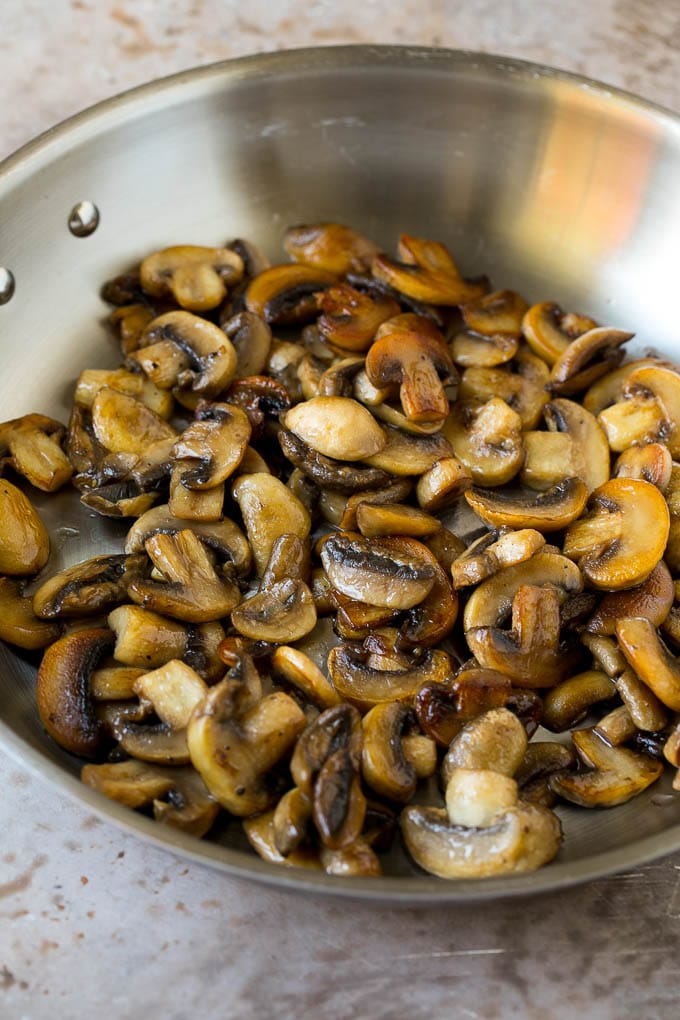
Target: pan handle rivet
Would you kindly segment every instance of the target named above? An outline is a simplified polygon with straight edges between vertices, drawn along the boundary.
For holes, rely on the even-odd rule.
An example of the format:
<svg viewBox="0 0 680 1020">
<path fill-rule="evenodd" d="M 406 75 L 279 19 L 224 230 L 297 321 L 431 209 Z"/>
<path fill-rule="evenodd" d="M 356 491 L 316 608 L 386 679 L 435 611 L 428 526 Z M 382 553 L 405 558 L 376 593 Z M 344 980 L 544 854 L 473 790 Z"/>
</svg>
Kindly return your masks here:
<svg viewBox="0 0 680 1020">
<path fill-rule="evenodd" d="M 76 204 L 71 211 L 68 218 L 68 226 L 71 233 L 77 237 L 88 237 L 97 229 L 100 219 L 100 214 L 96 205 L 87 199 Z"/>
<path fill-rule="evenodd" d="M 7 268 L 0 266 L 0 306 L 9 302 L 13 296 L 15 291 L 15 279 L 13 273 Z"/>
</svg>

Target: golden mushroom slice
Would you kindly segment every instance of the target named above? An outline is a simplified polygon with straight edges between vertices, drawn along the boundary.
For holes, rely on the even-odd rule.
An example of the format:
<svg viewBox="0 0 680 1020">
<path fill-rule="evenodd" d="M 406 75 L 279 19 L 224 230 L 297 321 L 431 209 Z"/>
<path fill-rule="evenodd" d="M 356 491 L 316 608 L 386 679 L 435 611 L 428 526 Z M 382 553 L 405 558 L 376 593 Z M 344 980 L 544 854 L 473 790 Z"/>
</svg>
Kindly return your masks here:
<svg viewBox="0 0 680 1020">
<path fill-rule="evenodd" d="M 362 774 L 365 781 L 376 793 L 394 801 L 406 803 L 411 799 L 415 791 L 418 779 L 414 765 L 407 759 L 402 742 L 403 731 L 409 720 L 409 710 L 404 704 L 397 702 L 376 704 L 363 718 Z"/>
<path fill-rule="evenodd" d="M 513 776 L 522 763 L 528 744 L 528 738 L 524 727 L 517 716 L 504 707 L 489 710 L 469 721 L 453 739 L 442 764 L 442 777 L 446 787 L 454 771 L 459 769 L 472 770 L 487 770 L 509 777 Z"/>
<path fill-rule="evenodd" d="M 142 261 L 140 268 L 140 280 L 145 291 L 154 297 L 172 296 L 182 308 L 192 311 L 206 311 L 218 307 L 226 296 L 227 288 L 241 279 L 244 268 L 242 259 L 236 252 L 226 248 L 214 248 L 191 245 L 180 245 L 166 248 L 149 256 Z"/>
<path fill-rule="evenodd" d="M 511 371 L 506 367 L 482 367 L 474 366 L 466 368 L 462 375 L 458 392 L 459 399 L 465 401 L 487 401 L 494 397 L 502 399 L 520 416 L 523 430 L 536 428 L 541 416 L 541 411 L 550 397 L 545 388 L 549 375 L 547 366 L 526 349 L 522 349 L 513 363 Z"/>
<path fill-rule="evenodd" d="M 245 293 L 245 302 L 247 310 L 258 315 L 270 324 L 285 325 L 304 322 L 313 319 L 317 311 L 316 294 L 338 282 L 338 275 L 316 266 L 293 263 L 270 267 L 259 274 L 249 283 Z"/>
<path fill-rule="evenodd" d="M 208 490 L 220 485 L 235 472 L 244 456 L 251 437 L 251 426 L 248 416 L 241 408 L 225 403 L 204 403 L 197 408 L 195 420 L 184 430 L 173 446 L 172 453 L 175 463 L 182 467 L 181 484 L 188 489 Z"/>
<path fill-rule="evenodd" d="M 474 482 L 483 486 L 501 485 L 511 480 L 521 467 L 524 455 L 524 447 L 521 433 L 522 419 L 501 397 L 493 397 L 484 403 L 477 401 L 457 401 L 443 425 L 442 433 L 451 445 L 454 455 L 470 473 Z"/>
<path fill-rule="evenodd" d="M 283 246 L 288 255 L 298 263 L 328 271 L 341 276 L 351 272 L 360 273 L 369 270 L 373 259 L 377 255 L 379 250 L 375 244 L 362 234 L 345 225 L 331 222 L 298 225 L 287 228 L 283 241 Z"/>
<path fill-rule="evenodd" d="M 462 670 L 446 683 L 426 683 L 418 690 L 415 700 L 415 713 L 421 730 L 440 746 L 448 747 L 467 722 L 493 709 L 505 706 L 511 694 L 511 682 L 508 677 L 496 671 L 473 667 Z"/>
<path fill-rule="evenodd" d="M 36 616 L 45 619 L 92 616 L 109 610 L 126 600 L 128 585 L 134 580 L 140 579 L 146 572 L 147 557 L 137 554 L 115 554 L 108 556 L 94 557 L 61 571 L 41 584 L 35 592 L 33 598 L 33 609 Z"/>
<path fill-rule="evenodd" d="M 543 533 L 561 530 L 579 517 L 585 507 L 588 497 L 587 487 L 580 478 L 570 477 L 544 492 L 502 490 L 490 491 L 474 488 L 467 491 L 464 496 L 472 509 L 486 524 L 496 527 L 506 526 L 521 529 L 531 528 Z"/>
<path fill-rule="evenodd" d="M 454 589 L 457 589 L 478 583 L 494 575 L 503 568 L 526 562 L 545 545 L 545 537 L 538 531 L 531 528 L 516 530 L 502 530 L 498 532 L 489 532 L 472 543 L 451 565 Z"/>
<path fill-rule="evenodd" d="M 364 645 L 345 643 L 333 647 L 328 657 L 328 672 L 334 687 L 343 699 L 363 710 L 367 710 L 377 704 L 385 702 L 401 702 L 412 703 L 419 688 L 425 683 L 431 682 L 442 683 L 449 679 L 454 672 L 449 654 L 437 649 L 401 655 L 396 663 L 393 657 L 373 656 Z"/>
<path fill-rule="evenodd" d="M 339 283 L 316 296 L 321 314 L 317 323 L 320 334 L 329 343 L 346 351 L 365 352 L 373 342 L 376 332 L 382 323 L 400 313 L 400 307 L 397 301 L 389 295 L 377 293 L 371 294 L 360 291 L 346 283 Z"/>
<path fill-rule="evenodd" d="M 105 386 L 138 399 L 158 415 L 166 420 L 170 418 L 174 409 L 174 401 L 171 393 L 158 387 L 142 373 L 130 371 L 124 367 L 113 370 L 101 369 L 85 369 L 78 378 L 74 395 L 75 404 L 90 411 L 97 393 Z"/>
<path fill-rule="evenodd" d="M 267 809 L 273 802 L 275 791 L 269 776 L 270 770 L 289 750 L 306 725 L 305 715 L 290 696 L 282 692 L 275 692 L 253 702 L 252 695 L 242 680 L 227 678 L 212 688 L 195 710 L 188 724 L 188 744 L 192 763 L 217 801 L 234 815 L 245 817 Z"/>
<path fill-rule="evenodd" d="M 313 594 L 303 578 L 308 573 L 308 550 L 301 539 L 291 534 L 278 536 L 274 542 L 258 593 L 246 599 L 233 609 L 231 616 L 232 625 L 241 634 L 248 638 L 276 643 L 290 643 L 301 639 L 313 630 L 318 619 Z"/>
<path fill-rule="evenodd" d="M 615 634 L 618 621 L 630 617 L 644 617 L 655 627 L 659 627 L 665 620 L 674 602 L 675 592 L 673 581 L 669 570 L 664 561 L 660 560 L 642 584 L 622 591 L 608 593 L 603 596 L 597 608 L 588 621 L 586 629 L 589 633 L 611 635 Z"/>
<path fill-rule="evenodd" d="M 23 593 L 23 587 L 20 582 L 8 577 L 0 577 L 0 639 L 21 648 L 34 650 L 45 647 L 58 639 L 61 629 L 58 624 L 37 618 L 33 610 L 33 599 Z"/>
<path fill-rule="evenodd" d="M 669 365 L 657 357 L 649 357 L 631 360 L 612 370 L 592 385 L 583 396 L 583 406 L 593 414 L 597 416 L 606 408 L 622 400 L 630 375 L 639 368 L 658 365 Z"/>
<path fill-rule="evenodd" d="M 568 395 L 580 392 L 590 386 L 594 380 L 604 375 L 613 367 L 619 364 L 623 357 L 622 345 L 632 338 L 634 334 L 609 327 L 595 327 L 582 334 L 569 344 L 552 366 L 550 381 L 551 391 Z"/>
<path fill-rule="evenodd" d="M 443 434 L 423 435 L 408 434 L 395 428 L 385 427 L 383 430 L 386 442 L 381 451 L 363 460 L 373 468 L 383 472 L 384 481 L 370 487 L 381 488 L 391 481 L 390 474 L 401 478 L 408 476 L 419 476 L 429 470 L 440 460 L 454 455 L 453 447 Z"/>
<path fill-rule="evenodd" d="M 637 674 L 633 669 L 627 668 L 615 677 L 616 689 L 636 728 L 643 731 L 654 733 L 661 730 L 666 726 L 668 719 L 668 714 L 663 704 L 650 688 Z"/>
<path fill-rule="evenodd" d="M 621 400 L 605 408 L 598 414 L 597 419 L 605 433 L 611 450 L 616 453 L 624 452 L 630 447 L 635 444 L 663 441 L 671 427 L 659 402 L 653 394 L 641 389 L 625 394 Z"/>
<path fill-rule="evenodd" d="M 484 285 L 477 283 L 468 283 L 463 277 L 445 245 L 439 242 L 425 240 L 403 233 L 399 238 L 398 253 L 398 262 L 381 253 L 375 257 L 372 264 L 372 272 L 374 277 L 388 284 L 409 297 L 422 302 L 448 306 L 459 305 L 484 295 Z"/>
<path fill-rule="evenodd" d="M 680 372 L 673 368 L 661 365 L 639 366 L 627 379 L 626 389 L 630 392 L 640 388 L 650 392 L 656 399 L 663 410 L 666 419 L 670 425 L 670 433 L 663 438 L 673 458 L 680 458 Z"/>
<path fill-rule="evenodd" d="M 573 313 L 566 313 L 554 302 L 546 301 L 532 306 L 524 315 L 522 326 L 523 333 L 528 343 L 534 352 L 551 366 L 555 363 L 573 341 L 587 331 L 596 327 L 597 323 L 588 317 Z"/>
<path fill-rule="evenodd" d="M 134 454 L 139 457 L 143 456 L 152 444 L 175 438 L 177 433 L 172 426 L 138 399 L 108 387 L 103 387 L 97 392 L 92 405 L 92 426 L 94 434 L 103 447 L 112 453 Z"/>
<path fill-rule="evenodd" d="M 549 784 L 553 792 L 571 802 L 583 807 L 611 807 L 624 803 L 640 793 L 659 778 L 663 771 L 663 763 L 621 747 L 611 747 L 590 729 L 574 731 L 572 738 L 578 756 L 590 770 L 577 773 L 556 773 L 550 777 Z"/>
<path fill-rule="evenodd" d="M 250 844 L 259 856 L 270 863 L 280 864 L 286 867 L 294 867 L 318 870 L 321 868 L 318 851 L 311 846 L 303 845 L 285 855 L 280 852 L 276 844 L 275 810 L 269 810 L 245 819 L 242 823 L 244 832 Z"/>
<path fill-rule="evenodd" d="M 246 537 L 240 528 L 227 517 L 214 522 L 192 522 L 191 529 L 220 561 L 231 564 L 239 576 L 245 576 L 249 573 L 251 564 L 251 551 Z M 156 534 L 175 534 L 188 526 L 186 521 L 171 514 L 168 505 L 162 504 L 149 510 L 138 518 L 128 532 L 125 545 L 125 552 L 129 554 L 144 552 L 147 539 Z"/>
<path fill-rule="evenodd" d="M 375 387 L 384 387 L 394 384 L 399 386 L 399 395 L 403 411 L 407 418 L 418 423 L 444 421 L 449 411 L 449 404 L 444 386 L 458 379 L 456 370 L 443 337 L 430 328 L 426 330 L 416 327 L 411 330 L 399 329 L 389 333 L 390 320 L 382 326 L 383 335 L 374 341 L 366 355 L 365 370 L 369 380 Z"/>
<path fill-rule="evenodd" d="M 238 476 L 232 487 L 232 496 L 239 505 L 252 551 L 258 576 L 262 577 L 267 566 L 275 540 L 285 534 L 294 535 L 303 540 L 308 537 L 311 527 L 311 519 L 308 510 L 286 485 L 272 475 L 263 473 Z"/>
<path fill-rule="evenodd" d="M 321 550 L 321 560 L 333 587 L 345 595 L 375 606 L 383 606 L 392 609 L 409 609 L 423 601 L 433 586 L 436 577 L 432 554 L 417 540 L 404 536 L 375 538 L 370 540 L 363 538 L 351 538 L 342 534 L 329 535 Z"/>
<path fill-rule="evenodd" d="M 39 514 L 25 494 L 10 482 L 0 478 L 0 574 L 15 576 L 27 576 L 37 573 L 48 561 L 50 550 L 50 541 L 48 533 Z"/>
<path fill-rule="evenodd" d="M 317 705 L 322 709 L 332 707 L 340 702 L 340 696 L 325 675 L 307 654 L 299 649 L 285 645 L 281 645 L 274 650 L 271 661 L 275 676 L 282 677 L 287 683 L 291 684 L 303 694 L 308 700 Z"/>
<path fill-rule="evenodd" d="M 270 327 L 260 316 L 248 311 L 240 311 L 219 324 L 231 342 L 236 354 L 236 367 L 234 377 L 239 379 L 261 374 L 265 369 L 272 344 L 272 333 Z"/>
<path fill-rule="evenodd" d="M 173 389 L 177 397 L 187 392 L 209 398 L 216 396 L 230 384 L 236 372 L 237 356 L 235 349 L 223 330 L 208 320 L 186 311 L 172 311 L 155 318 L 147 327 L 140 341 L 140 348 L 129 356 L 129 362 L 140 367 L 147 377 L 161 389 Z"/>
<path fill-rule="evenodd" d="M 282 425 L 320 454 L 341 461 L 355 461 L 367 458 L 383 449 L 386 443 L 385 435 L 373 416 L 364 406 L 353 399 L 341 396 L 320 396 L 295 405 L 283 415 Z"/>
<path fill-rule="evenodd" d="M 472 476 L 469 470 L 455 457 L 442 457 L 420 476 L 416 485 L 416 498 L 421 508 L 429 513 L 438 513 L 452 506 L 458 499 L 460 495 L 472 485 Z"/>
<path fill-rule="evenodd" d="M 616 627 L 616 634 L 619 645 L 629 663 L 637 675 L 663 704 L 674 711 L 680 711 L 680 665 L 675 656 L 671 655 L 661 640 L 653 623 L 645 618 L 628 618 L 619 620 Z"/>
<path fill-rule="evenodd" d="M 576 561 L 590 584 L 599 589 L 616 590 L 633 587 L 643 582 L 651 573 L 662 558 L 669 534 L 670 516 L 664 497 L 655 486 L 642 480 L 622 478 L 614 478 L 595 490 L 589 500 L 587 513 L 567 529 L 563 546 L 564 554 Z"/>
<path fill-rule="evenodd" d="M 661 492 L 665 492 L 671 481 L 673 462 L 669 449 L 665 444 L 657 442 L 645 442 L 630 447 L 622 452 L 615 462 L 613 472 L 614 477 L 640 478 L 657 486 Z"/>
<path fill-rule="evenodd" d="M 523 316 L 529 306 L 515 291 L 505 290 L 489 294 L 461 306 L 460 310 L 467 330 L 455 336 L 451 344 L 451 351 L 454 362 L 465 367 L 471 366 L 489 368 L 510 361 L 518 351 Z"/>
<path fill-rule="evenodd" d="M 599 670 L 586 670 L 564 680 L 543 695 L 543 703 L 544 707 L 542 725 L 552 732 L 559 733 L 569 729 L 586 716 L 589 710 L 598 703 L 612 699 L 617 694 L 617 687 L 607 674 Z"/>
<path fill-rule="evenodd" d="M 7 462 L 17 473 L 22 475 L 36 488 L 49 492 L 56 491 L 66 483 L 73 473 L 73 468 L 61 446 L 65 428 L 60 422 L 46 416 L 37 414 L 30 414 L 0 424 L 0 459 Z"/>
<path fill-rule="evenodd" d="M 438 519 L 420 509 L 399 503 L 381 504 L 371 502 L 369 497 L 357 505 L 356 513 L 358 530 L 367 538 L 402 535 L 415 538 L 429 537 L 439 531 L 441 525 Z"/>
<path fill-rule="evenodd" d="M 544 417 L 550 434 L 568 435 L 575 453 L 574 462 L 577 470 L 570 472 L 583 480 L 590 492 L 610 479 L 610 452 L 606 437 L 602 428 L 595 417 L 583 407 L 575 402 L 564 398 L 555 398 L 547 404 L 544 410 Z"/>
</svg>

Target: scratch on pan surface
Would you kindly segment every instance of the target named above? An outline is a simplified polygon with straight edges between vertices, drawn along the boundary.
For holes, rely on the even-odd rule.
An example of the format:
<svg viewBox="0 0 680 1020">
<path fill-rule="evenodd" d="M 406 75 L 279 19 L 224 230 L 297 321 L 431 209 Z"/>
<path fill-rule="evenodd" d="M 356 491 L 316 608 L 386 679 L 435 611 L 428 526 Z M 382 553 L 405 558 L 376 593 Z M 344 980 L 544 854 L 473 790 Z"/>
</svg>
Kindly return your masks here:
<svg viewBox="0 0 680 1020">
<path fill-rule="evenodd" d="M 471 949 L 449 950 L 439 950 L 427 952 L 396 955 L 391 959 L 398 960 L 427 959 L 479 956 L 486 956 L 506 954 L 508 950 L 504 948 L 473 948 Z"/>
</svg>

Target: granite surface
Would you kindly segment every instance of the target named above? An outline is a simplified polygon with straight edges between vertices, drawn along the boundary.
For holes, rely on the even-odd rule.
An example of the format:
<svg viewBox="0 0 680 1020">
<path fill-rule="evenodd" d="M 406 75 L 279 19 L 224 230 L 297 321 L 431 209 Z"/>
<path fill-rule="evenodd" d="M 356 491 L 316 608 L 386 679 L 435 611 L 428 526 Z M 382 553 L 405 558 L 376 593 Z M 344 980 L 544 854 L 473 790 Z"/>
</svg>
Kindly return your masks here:
<svg viewBox="0 0 680 1020">
<path fill-rule="evenodd" d="M 434 1020 L 445 1017 L 475 1018 L 661 1020 L 679 1015 L 680 855 L 558 895 L 453 909 L 393 910 L 285 894 L 227 878 L 142 843 L 87 813 L 0 751 L 0 1017 L 4 1020 L 92 1017 L 105 1009 L 107 1018 L 267 1020 Z M 490 51 L 557 65 L 627 88 L 680 110 L 680 7 L 665 0 L 493 0 L 345 3 L 260 0 L 145 0 L 115 3 L 75 0 L 0 0 L 0 157 L 73 111 L 125 88 L 186 67 L 253 51 L 297 46 L 366 42 L 419 43 Z"/>
</svg>

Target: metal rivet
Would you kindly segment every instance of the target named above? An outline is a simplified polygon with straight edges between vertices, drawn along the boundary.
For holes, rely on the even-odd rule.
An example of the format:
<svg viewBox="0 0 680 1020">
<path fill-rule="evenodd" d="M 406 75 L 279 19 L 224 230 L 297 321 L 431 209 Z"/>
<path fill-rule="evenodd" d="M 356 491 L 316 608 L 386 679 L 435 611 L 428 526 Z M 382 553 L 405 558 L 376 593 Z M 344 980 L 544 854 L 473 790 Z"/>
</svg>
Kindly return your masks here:
<svg viewBox="0 0 680 1020">
<path fill-rule="evenodd" d="M 8 269 L 4 267 L 0 267 L 0 306 L 9 302 L 13 296 L 15 291 L 15 279 L 13 273 Z"/>
<path fill-rule="evenodd" d="M 68 223 L 69 229 L 74 236 L 79 237 L 86 237 L 91 235 L 98 227 L 100 218 L 99 210 L 95 204 L 88 200 L 84 200 L 75 205 L 69 214 Z"/>
</svg>

